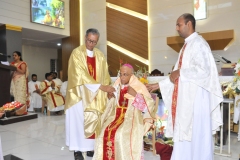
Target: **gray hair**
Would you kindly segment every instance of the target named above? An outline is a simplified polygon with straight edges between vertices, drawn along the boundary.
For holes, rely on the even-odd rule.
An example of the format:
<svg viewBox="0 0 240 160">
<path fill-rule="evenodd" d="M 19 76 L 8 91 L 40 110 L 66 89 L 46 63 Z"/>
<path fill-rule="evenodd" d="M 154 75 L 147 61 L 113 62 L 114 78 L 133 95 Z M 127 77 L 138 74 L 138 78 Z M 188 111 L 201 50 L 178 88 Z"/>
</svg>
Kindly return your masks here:
<svg viewBox="0 0 240 160">
<path fill-rule="evenodd" d="M 98 35 L 99 38 L 100 36 L 100 34 L 98 30 L 94 28 L 91 28 L 87 30 L 86 33 L 85 37 L 87 37 L 89 34 L 90 33 L 94 35 Z"/>
</svg>

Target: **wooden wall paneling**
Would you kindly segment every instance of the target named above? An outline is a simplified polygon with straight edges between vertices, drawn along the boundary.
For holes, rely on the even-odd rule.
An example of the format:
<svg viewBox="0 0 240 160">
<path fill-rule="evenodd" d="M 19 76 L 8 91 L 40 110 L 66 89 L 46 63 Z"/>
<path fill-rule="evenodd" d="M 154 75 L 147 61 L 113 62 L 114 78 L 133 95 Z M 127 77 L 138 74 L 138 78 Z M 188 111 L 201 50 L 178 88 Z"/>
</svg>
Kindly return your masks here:
<svg viewBox="0 0 240 160">
<path fill-rule="evenodd" d="M 118 11 L 111 9 L 107 7 L 107 37 L 108 41 L 109 41 L 116 44 L 146 59 L 148 59 L 148 26 L 147 21 L 134 17 Z"/>
<path fill-rule="evenodd" d="M 202 33 L 198 34 L 201 35 L 208 43 L 212 51 L 213 50 L 222 50 L 229 45 L 234 38 L 234 30 L 225 30 L 221 31 L 212 32 Z M 182 47 L 184 43 L 184 39 L 182 37 L 178 36 L 174 36 L 172 37 L 167 37 L 167 45 L 168 45 L 177 52 L 179 52 Z"/>
<path fill-rule="evenodd" d="M 140 66 L 141 67 L 146 67 L 147 71 L 148 70 L 148 66 L 140 62 L 139 61 L 132 58 L 116 50 L 109 46 L 107 46 L 107 51 L 108 51 L 107 55 L 107 59 L 109 67 L 109 71 L 111 74 L 111 76 L 117 76 L 117 71 L 119 70 L 120 66 L 120 59 L 122 59 L 124 63 L 128 63 L 132 65 L 133 66 L 135 71 L 137 71 L 139 69 L 136 65 Z"/>
<path fill-rule="evenodd" d="M 80 1 L 78 0 L 71 0 L 70 2 L 69 0 L 70 21 L 70 37 L 69 37 L 62 39 L 62 63 L 63 79 L 64 81 L 67 80 L 68 68 L 68 61 L 72 51 L 80 45 L 80 9 L 79 4 L 80 6 Z"/>
<path fill-rule="evenodd" d="M 62 81 L 62 77 L 60 76 L 60 72 L 62 72 L 62 49 L 58 49 L 57 52 L 57 58 L 58 56 L 57 61 L 57 68 L 58 76 Z"/>
<path fill-rule="evenodd" d="M 147 0 L 106 0 L 106 2 L 114 4 L 128 9 L 142 14 L 147 15 Z"/>
</svg>

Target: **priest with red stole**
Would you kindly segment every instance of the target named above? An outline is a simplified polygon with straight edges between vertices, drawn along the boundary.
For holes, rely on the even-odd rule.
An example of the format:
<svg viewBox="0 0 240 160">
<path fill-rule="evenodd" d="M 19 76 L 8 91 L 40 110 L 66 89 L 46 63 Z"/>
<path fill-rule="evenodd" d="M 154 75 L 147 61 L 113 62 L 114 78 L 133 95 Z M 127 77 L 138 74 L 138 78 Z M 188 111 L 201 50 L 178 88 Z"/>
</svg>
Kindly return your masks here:
<svg viewBox="0 0 240 160">
<path fill-rule="evenodd" d="M 100 121 L 101 116 L 105 109 L 107 100 L 107 92 L 113 92 L 115 89 L 111 86 L 109 86 L 110 82 L 110 77 L 108 71 L 108 65 L 103 53 L 99 49 L 95 48 L 98 41 L 100 35 L 97 29 L 87 29 L 85 37 L 85 44 L 80 46 L 73 50 L 69 60 L 68 73 L 68 83 L 66 95 L 65 114 L 66 112 L 66 145 L 69 146 L 69 150 L 73 150 L 75 160 L 84 160 L 83 152 L 87 152 L 87 156 L 93 157 L 94 151 L 93 153 L 94 146 L 94 137 L 97 137 L 100 131 L 101 124 Z"/>
<path fill-rule="evenodd" d="M 151 126 L 156 113 L 154 105 L 154 101 L 151 96 L 144 84 L 139 81 L 137 77 L 133 75 L 133 67 L 129 64 L 124 64 L 120 69 L 120 76 L 113 85 L 116 90 L 113 94 L 108 94 L 109 101 L 108 101 L 106 109 L 101 119 L 102 127 L 100 134 L 97 139 L 95 146 L 95 153 L 93 159 L 96 160 L 138 160 L 143 159 L 143 138 L 144 134 L 148 131 Z"/>
</svg>

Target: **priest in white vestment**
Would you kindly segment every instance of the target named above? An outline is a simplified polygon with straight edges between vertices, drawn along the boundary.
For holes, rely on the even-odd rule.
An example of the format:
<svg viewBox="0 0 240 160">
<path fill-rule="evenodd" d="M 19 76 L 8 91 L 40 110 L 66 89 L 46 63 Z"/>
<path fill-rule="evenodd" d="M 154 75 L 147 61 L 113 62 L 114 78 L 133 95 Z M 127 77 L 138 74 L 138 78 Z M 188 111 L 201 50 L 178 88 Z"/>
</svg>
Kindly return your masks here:
<svg viewBox="0 0 240 160">
<path fill-rule="evenodd" d="M 94 29 L 88 29 L 85 36 L 85 44 L 74 49 L 69 59 L 68 74 L 68 83 L 67 88 L 65 109 L 66 115 L 66 144 L 69 148 L 69 150 L 74 150 L 74 156 L 75 160 L 84 160 L 82 152 L 87 152 L 87 156 L 93 157 L 94 143 L 94 138 L 98 136 L 101 128 L 100 120 L 101 116 L 104 111 L 106 106 L 107 96 L 106 92 L 112 92 L 116 90 L 111 86 L 109 86 L 110 82 L 110 77 L 108 71 L 108 65 L 103 53 L 95 47 L 97 43 L 99 38 L 99 34 L 98 30 Z"/>
<path fill-rule="evenodd" d="M 32 74 L 32 81 L 29 81 L 28 84 L 28 90 L 30 98 L 30 108 L 29 106 L 28 111 L 34 111 L 34 108 L 42 108 L 42 98 L 40 94 L 39 85 L 40 87 L 40 81 L 37 81 L 37 76 L 36 74 Z"/>
<path fill-rule="evenodd" d="M 65 81 L 64 83 L 63 81 L 60 91 L 63 97 L 65 98 L 66 96 L 67 89 L 68 81 Z"/>
<path fill-rule="evenodd" d="M 222 121 L 219 104 L 223 101 L 221 87 L 219 82 L 217 68 L 208 43 L 199 35 L 195 31 L 195 18 L 190 14 L 184 14 L 177 19 L 176 29 L 181 37 L 185 38 L 185 42 L 180 52 L 179 57 L 175 65 L 174 70 L 171 74 L 170 77 L 156 84 L 149 85 L 147 86 L 149 91 L 160 89 L 165 104 L 168 109 L 169 113 L 166 131 L 166 137 L 173 137 L 174 145 L 171 160 L 213 160 L 213 139 L 212 135 L 217 131 L 222 124 Z"/>
</svg>

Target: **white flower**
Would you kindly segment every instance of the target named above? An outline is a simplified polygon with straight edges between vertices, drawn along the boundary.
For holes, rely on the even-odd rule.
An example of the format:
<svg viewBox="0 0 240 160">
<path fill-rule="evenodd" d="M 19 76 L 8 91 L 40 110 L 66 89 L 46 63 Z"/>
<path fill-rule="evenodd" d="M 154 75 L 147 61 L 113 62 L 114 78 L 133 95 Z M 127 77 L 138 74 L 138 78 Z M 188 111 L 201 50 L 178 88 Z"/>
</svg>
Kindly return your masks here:
<svg viewBox="0 0 240 160">
<path fill-rule="evenodd" d="M 238 73 L 240 69 L 240 63 L 237 63 L 234 69 L 235 69 L 235 73 Z"/>
</svg>

